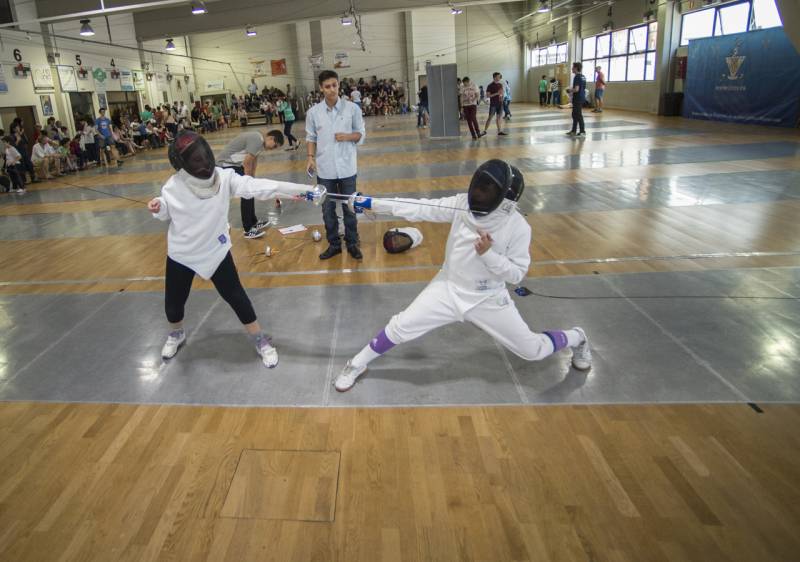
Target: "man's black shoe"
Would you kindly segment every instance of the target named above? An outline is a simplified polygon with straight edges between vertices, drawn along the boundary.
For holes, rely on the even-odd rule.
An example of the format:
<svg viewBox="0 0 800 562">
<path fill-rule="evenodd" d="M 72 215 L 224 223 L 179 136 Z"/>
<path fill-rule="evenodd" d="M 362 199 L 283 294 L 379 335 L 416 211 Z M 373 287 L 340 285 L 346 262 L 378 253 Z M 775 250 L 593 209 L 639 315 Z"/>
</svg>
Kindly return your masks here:
<svg viewBox="0 0 800 562">
<path fill-rule="evenodd" d="M 341 253 L 342 251 L 341 246 L 335 247 L 330 245 L 326 250 L 319 255 L 320 260 L 326 260 L 331 258 Z"/>
<path fill-rule="evenodd" d="M 352 245 L 347 247 L 348 252 L 354 259 L 358 260 L 362 260 L 364 258 L 363 257 L 362 253 L 357 245 Z"/>
</svg>

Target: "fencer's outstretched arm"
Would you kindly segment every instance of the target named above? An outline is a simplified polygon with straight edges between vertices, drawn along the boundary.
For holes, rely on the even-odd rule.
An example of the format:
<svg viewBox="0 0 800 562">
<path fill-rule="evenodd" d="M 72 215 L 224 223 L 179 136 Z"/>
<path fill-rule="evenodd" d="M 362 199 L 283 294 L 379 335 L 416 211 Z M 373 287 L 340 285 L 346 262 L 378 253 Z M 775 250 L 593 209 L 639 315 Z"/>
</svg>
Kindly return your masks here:
<svg viewBox="0 0 800 562">
<path fill-rule="evenodd" d="M 151 200 L 148 204 L 148 209 L 150 210 L 153 217 L 162 221 L 169 221 L 171 217 L 170 216 L 168 207 L 165 197 L 160 196 Z"/>
<path fill-rule="evenodd" d="M 371 210 L 379 213 L 392 214 L 413 222 L 453 222 L 456 213 L 464 211 L 458 210 L 459 204 L 457 196 L 432 199 L 391 198 L 371 199 Z"/>
<path fill-rule="evenodd" d="M 519 284 L 526 275 L 531 262 L 529 249 L 531 237 L 531 227 L 525 223 L 519 233 L 512 237 L 504 255 L 493 246 L 479 256 L 488 270 L 502 278 L 506 282 L 512 284 Z"/>
<path fill-rule="evenodd" d="M 248 176 L 240 176 L 236 174 L 231 174 L 231 196 L 234 196 L 246 199 L 252 198 L 262 200 L 270 199 L 278 197 L 291 197 L 304 194 L 309 191 L 309 186 L 305 184 L 300 184 L 288 182 L 284 182 L 263 178 L 255 178 Z"/>
</svg>

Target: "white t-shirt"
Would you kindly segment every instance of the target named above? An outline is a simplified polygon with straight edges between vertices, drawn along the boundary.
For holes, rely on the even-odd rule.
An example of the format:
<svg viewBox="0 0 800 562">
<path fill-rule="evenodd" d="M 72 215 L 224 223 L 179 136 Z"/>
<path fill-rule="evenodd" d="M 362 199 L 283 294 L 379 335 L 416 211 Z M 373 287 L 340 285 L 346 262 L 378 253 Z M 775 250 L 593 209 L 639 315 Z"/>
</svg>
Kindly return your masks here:
<svg viewBox="0 0 800 562">
<path fill-rule="evenodd" d="M 31 161 L 36 162 L 40 161 L 44 158 L 49 155 L 47 149 L 49 145 L 43 145 L 38 142 L 34 146 L 32 152 Z"/>
<path fill-rule="evenodd" d="M 204 199 L 196 196 L 185 183 L 188 174 L 182 170 L 171 176 L 163 186 L 159 199 L 161 207 L 153 216 L 164 221 L 170 221 L 167 238 L 167 253 L 170 258 L 193 270 L 204 279 L 210 279 L 232 246 L 230 239 L 230 226 L 228 222 L 230 197 L 268 199 L 280 196 L 289 197 L 307 192 L 310 187 L 306 185 L 240 176 L 230 169 L 216 168 L 220 184 L 218 192 L 210 198 Z"/>
<path fill-rule="evenodd" d="M 360 103 L 361 101 L 361 94 L 359 90 L 353 90 L 350 95 L 351 99 L 352 102 L 356 103 Z"/>
</svg>

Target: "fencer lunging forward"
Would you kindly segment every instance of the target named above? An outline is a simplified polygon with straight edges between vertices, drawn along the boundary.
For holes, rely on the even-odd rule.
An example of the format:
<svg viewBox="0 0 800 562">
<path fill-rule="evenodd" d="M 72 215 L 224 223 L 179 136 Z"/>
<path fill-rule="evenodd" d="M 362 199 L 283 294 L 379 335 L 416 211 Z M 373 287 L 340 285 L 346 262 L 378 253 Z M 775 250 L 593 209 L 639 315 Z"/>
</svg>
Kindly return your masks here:
<svg viewBox="0 0 800 562">
<path fill-rule="evenodd" d="M 341 392 L 349 390 L 366 370 L 369 363 L 396 345 L 413 340 L 434 329 L 456 321 L 467 321 L 482 329 L 515 354 L 526 360 L 540 360 L 565 347 L 572 347 L 572 363 L 575 368 L 585 370 L 591 368 L 591 355 L 587 337 L 581 328 L 558 331 L 532 332 L 521 316 L 507 290 L 506 283 L 517 284 L 526 276 L 530 261 L 529 247 L 531 236 L 530 226 L 516 208 L 524 187 L 522 173 L 502 160 L 489 160 L 478 168 L 472 177 L 468 193 L 439 199 L 376 199 L 361 197 L 353 200 L 356 207 L 399 216 L 411 221 L 452 222 L 446 246 L 445 262 L 441 270 L 432 281 L 405 310 L 393 316 L 385 328 L 361 351 L 349 361 L 334 382 L 335 388 Z"/>
</svg>

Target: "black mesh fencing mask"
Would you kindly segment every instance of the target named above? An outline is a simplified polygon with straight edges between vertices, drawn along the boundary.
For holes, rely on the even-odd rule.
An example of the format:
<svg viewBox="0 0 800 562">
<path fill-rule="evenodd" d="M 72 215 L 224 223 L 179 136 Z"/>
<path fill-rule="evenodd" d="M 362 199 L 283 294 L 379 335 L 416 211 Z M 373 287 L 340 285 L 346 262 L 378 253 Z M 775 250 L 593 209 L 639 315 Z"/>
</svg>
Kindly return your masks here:
<svg viewBox="0 0 800 562">
<path fill-rule="evenodd" d="M 512 165 L 511 168 L 513 175 L 511 185 L 506 195 L 507 199 L 517 202 L 519 201 L 523 193 L 525 187 L 524 178 L 520 170 L 516 167 Z"/>
<path fill-rule="evenodd" d="M 497 209 L 506 197 L 511 186 L 513 174 L 509 164 L 499 159 L 492 159 L 482 164 L 475 172 L 471 180 L 468 192 L 468 203 L 470 211 L 476 216 L 485 216 Z"/>
<path fill-rule="evenodd" d="M 192 131 L 181 131 L 169 148 L 168 154 L 170 162 L 176 170 L 184 170 L 192 176 L 201 179 L 209 179 L 213 176 L 215 167 L 215 158 L 212 150 L 204 137 Z"/>
<path fill-rule="evenodd" d="M 407 234 L 396 229 L 391 229 L 384 234 L 383 239 L 383 245 L 386 251 L 391 254 L 395 254 L 404 252 L 410 249 L 413 244 L 413 240 L 410 235 Z"/>
<path fill-rule="evenodd" d="M 402 228 L 394 228 L 387 231 L 383 237 L 383 245 L 386 251 L 391 254 L 401 253 L 419 245 L 423 239 L 422 231 L 412 227 L 404 227 Z"/>
</svg>

